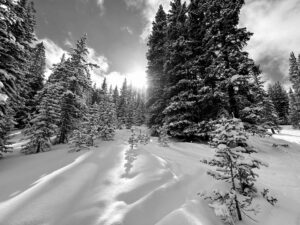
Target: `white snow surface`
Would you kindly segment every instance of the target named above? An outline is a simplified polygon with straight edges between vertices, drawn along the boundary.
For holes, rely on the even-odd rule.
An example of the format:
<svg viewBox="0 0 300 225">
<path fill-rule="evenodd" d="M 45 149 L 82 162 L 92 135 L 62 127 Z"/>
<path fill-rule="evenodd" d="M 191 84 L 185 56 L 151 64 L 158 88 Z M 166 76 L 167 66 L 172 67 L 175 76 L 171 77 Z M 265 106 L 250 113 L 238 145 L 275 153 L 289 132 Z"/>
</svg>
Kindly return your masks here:
<svg viewBox="0 0 300 225">
<path fill-rule="evenodd" d="M 14 144 L 15 152 L 0 161 L 0 225 L 222 225 L 221 219 L 214 215 L 214 209 L 209 206 L 209 202 L 204 201 L 198 196 L 198 192 L 208 192 L 212 190 L 225 188 L 225 184 L 216 181 L 205 173 L 210 167 L 199 162 L 201 159 L 213 157 L 214 151 L 208 145 L 192 143 L 171 142 L 168 147 L 161 147 L 154 137 L 148 145 L 140 145 L 135 149 L 130 149 L 127 141 L 130 135 L 129 130 L 120 130 L 117 134 L 114 141 L 108 142 L 98 141 L 97 146 L 89 150 L 76 153 L 68 153 L 68 145 L 57 145 L 49 152 L 25 156 L 18 153 L 20 145 Z M 263 139 L 255 137 L 250 137 L 249 143 L 257 148 L 259 152 L 255 157 L 269 163 L 269 167 L 256 171 L 260 176 L 257 182 L 258 189 L 269 188 L 270 194 L 276 197 L 279 201 L 276 206 L 272 206 L 261 197 L 256 198 L 253 205 L 259 205 L 260 213 L 256 215 L 250 215 L 254 220 L 244 216 L 244 221 L 235 223 L 241 225 L 300 225 L 300 146 L 297 141 L 288 142 L 282 138 L 290 135 L 293 130 L 284 128 L 281 133 L 280 139 L 269 138 Z M 12 135 L 15 141 L 22 136 L 19 132 Z M 272 147 L 273 143 L 277 143 L 279 147 Z M 288 147 L 280 146 L 286 144 L 290 145 Z"/>
</svg>

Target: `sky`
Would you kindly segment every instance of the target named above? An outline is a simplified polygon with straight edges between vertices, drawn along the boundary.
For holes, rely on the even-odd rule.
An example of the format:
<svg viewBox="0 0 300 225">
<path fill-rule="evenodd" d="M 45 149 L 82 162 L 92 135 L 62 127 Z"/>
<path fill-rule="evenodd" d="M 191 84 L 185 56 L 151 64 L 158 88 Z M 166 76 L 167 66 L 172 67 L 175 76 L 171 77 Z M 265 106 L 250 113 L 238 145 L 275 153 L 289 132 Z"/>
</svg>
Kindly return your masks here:
<svg viewBox="0 0 300 225">
<path fill-rule="evenodd" d="M 146 85 L 146 66 L 147 38 L 151 29 L 151 25 L 159 4 L 163 5 L 166 11 L 169 9 L 169 0 L 33 0 L 35 4 L 37 21 L 36 34 L 39 40 L 44 42 L 46 48 L 47 66 L 47 76 L 51 73 L 50 69 L 53 63 L 59 62 L 62 54 L 70 49 L 75 42 L 86 33 L 88 38 L 89 60 L 101 67 L 92 73 L 92 79 L 99 87 L 105 76 L 109 83 L 115 85 L 121 85 L 125 77 L 135 86 L 140 88 Z M 245 26 L 254 34 L 246 48 L 250 55 L 261 67 L 264 79 L 269 83 L 279 81 L 288 87 L 288 60 L 290 52 L 300 53 L 300 31 L 299 27 L 300 17 L 300 0 L 246 0 L 246 4 L 241 13 L 240 26 Z"/>
</svg>

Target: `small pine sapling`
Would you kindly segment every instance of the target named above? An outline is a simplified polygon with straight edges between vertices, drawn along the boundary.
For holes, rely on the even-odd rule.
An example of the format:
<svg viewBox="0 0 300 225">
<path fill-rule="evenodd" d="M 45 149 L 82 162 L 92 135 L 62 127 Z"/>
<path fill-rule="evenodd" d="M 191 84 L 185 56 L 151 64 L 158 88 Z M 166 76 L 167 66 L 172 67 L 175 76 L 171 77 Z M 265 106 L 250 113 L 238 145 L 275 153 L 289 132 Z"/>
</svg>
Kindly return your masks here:
<svg viewBox="0 0 300 225">
<path fill-rule="evenodd" d="M 263 197 L 264 198 L 272 205 L 274 206 L 277 202 L 278 201 L 277 198 L 274 197 L 269 195 L 269 189 L 264 189 L 262 193 L 261 191 L 261 193 Z"/>
<path fill-rule="evenodd" d="M 212 138 L 211 145 L 217 149 L 214 158 L 211 160 L 200 160 L 204 163 L 217 168 L 216 170 L 208 171 L 208 174 L 218 180 L 222 180 L 230 184 L 230 188 L 228 192 L 228 201 L 223 201 L 223 204 L 231 203 L 228 206 L 231 216 L 235 219 L 242 220 L 242 213 L 246 215 L 246 211 L 255 211 L 251 206 L 252 201 L 256 194 L 257 190 L 254 184 L 258 176 L 254 171 L 254 169 L 258 169 L 262 166 L 267 166 L 266 164 L 251 156 L 252 153 L 256 153 L 255 149 L 247 145 L 246 141 L 248 137 L 245 131 L 243 123 L 238 119 L 234 118 L 230 119 L 224 118 L 214 121 L 214 130 L 212 133 Z M 215 198 L 216 193 L 213 193 L 212 202 L 216 201 L 220 203 L 219 198 Z M 219 193 L 218 195 L 223 197 L 225 196 Z"/>
<path fill-rule="evenodd" d="M 131 129 L 131 135 L 128 140 L 129 145 L 130 143 L 130 148 L 132 149 L 136 147 L 139 141 L 137 135 L 136 137 L 136 132 L 135 134 L 134 129 Z"/>
<path fill-rule="evenodd" d="M 169 140 L 169 136 L 167 132 L 167 127 L 165 126 L 163 126 L 159 128 L 158 131 L 159 137 L 158 135 L 158 140 L 159 144 L 163 147 L 168 147 L 169 145 L 168 146 Z"/>
<path fill-rule="evenodd" d="M 98 134 L 98 124 L 97 107 L 93 106 L 91 106 L 88 111 L 85 117 L 84 121 L 81 122 L 78 128 L 73 131 L 71 137 L 70 141 L 71 147 L 71 151 L 79 151 L 82 149 L 87 149 L 91 146 L 94 146 L 94 143 L 96 138 Z"/>
<path fill-rule="evenodd" d="M 142 131 L 140 128 L 139 133 L 139 134 L 137 138 L 139 143 L 144 144 L 144 145 L 148 144 L 150 140 L 150 136 L 145 133 L 142 133 Z"/>
<path fill-rule="evenodd" d="M 83 133 L 78 129 L 77 129 L 73 131 L 69 142 L 70 144 L 70 148 L 71 148 L 69 152 L 77 152 L 82 150 L 83 149 L 87 149 L 89 148 L 87 144 L 87 135 Z"/>
</svg>

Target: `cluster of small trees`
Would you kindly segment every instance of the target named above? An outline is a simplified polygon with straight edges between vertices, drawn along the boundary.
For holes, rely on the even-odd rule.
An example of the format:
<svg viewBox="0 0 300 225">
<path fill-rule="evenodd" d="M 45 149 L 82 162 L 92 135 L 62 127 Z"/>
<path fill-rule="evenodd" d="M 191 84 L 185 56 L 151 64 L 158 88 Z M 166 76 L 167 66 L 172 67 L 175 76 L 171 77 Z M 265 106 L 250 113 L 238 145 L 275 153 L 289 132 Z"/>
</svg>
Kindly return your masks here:
<svg viewBox="0 0 300 225">
<path fill-rule="evenodd" d="M 53 71 L 42 90 L 37 93 L 36 98 L 39 103 L 37 113 L 34 114 L 25 131 L 28 141 L 22 151 L 25 153 L 37 153 L 43 151 L 48 150 L 52 143 L 61 144 L 71 142 L 77 150 L 85 146 L 93 146 L 95 137 L 101 137 L 106 140 L 112 138 L 115 128 L 115 107 L 107 94 L 105 94 L 103 99 L 98 102 L 91 103 L 90 98 L 91 89 L 90 69 L 97 66 L 86 61 L 88 53 L 86 42 L 86 36 L 83 36 L 77 43 L 75 48 L 71 50 L 67 59 L 63 56 L 60 63 L 54 66 Z M 54 137 L 54 141 L 50 139 Z"/>
<path fill-rule="evenodd" d="M 91 101 L 93 103 L 98 102 L 103 100 L 108 95 L 115 107 L 117 118 L 117 128 L 122 128 L 125 126 L 128 130 L 134 125 L 140 126 L 145 123 L 146 118 L 145 116 L 146 112 L 145 105 L 145 95 L 143 91 L 134 89 L 132 85 L 128 85 L 125 77 L 122 87 L 119 89 L 116 85 L 114 89 L 111 85 L 109 89 L 105 78 L 100 88 L 96 88 L 95 85 L 92 92 Z"/>
<path fill-rule="evenodd" d="M 214 1 L 206 0 L 202 1 L 192 0 L 188 5 L 178 0 L 172 0 L 170 11 L 166 14 L 161 5 L 158 9 L 148 43 L 149 49 L 147 54 L 148 64 L 148 77 L 149 83 L 147 105 L 149 116 L 148 125 L 152 127 L 164 125 L 171 136 L 187 139 L 207 137 L 207 122 L 211 119 L 216 119 L 221 114 L 226 114 L 240 119 L 247 124 L 246 129 L 252 129 L 259 124 L 262 129 L 270 128 L 276 124 L 278 119 L 270 109 L 274 108 L 272 101 L 264 90 L 259 68 L 243 49 L 252 35 L 244 28 L 239 27 L 239 15 L 241 8 L 244 4 L 244 0 L 232 1 L 218 0 Z"/>
</svg>

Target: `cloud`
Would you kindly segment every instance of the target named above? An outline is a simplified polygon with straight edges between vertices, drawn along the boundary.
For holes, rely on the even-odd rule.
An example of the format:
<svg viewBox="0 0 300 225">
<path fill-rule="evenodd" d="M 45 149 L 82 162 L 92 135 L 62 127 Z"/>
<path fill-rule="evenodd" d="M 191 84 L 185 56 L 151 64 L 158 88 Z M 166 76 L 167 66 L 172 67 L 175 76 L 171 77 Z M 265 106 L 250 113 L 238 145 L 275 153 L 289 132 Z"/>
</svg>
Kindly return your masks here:
<svg viewBox="0 0 300 225">
<path fill-rule="evenodd" d="M 99 7 L 101 11 L 100 15 L 103 15 L 105 11 L 104 2 L 106 0 L 96 0 L 96 2 Z"/>
<path fill-rule="evenodd" d="M 241 13 L 241 26 L 246 26 L 248 30 L 254 33 L 247 47 L 251 57 L 258 63 L 261 64 L 262 69 L 265 74 L 267 79 L 273 81 L 278 81 L 287 82 L 288 68 L 288 59 L 291 51 L 300 51 L 300 30 L 298 29 L 300 18 L 300 0 L 284 0 L 286 1 L 278 0 L 252 0 L 247 2 Z"/>
<path fill-rule="evenodd" d="M 90 70 L 91 76 L 92 81 L 97 85 L 99 86 L 102 82 L 103 78 L 108 71 L 109 67 L 108 59 L 104 56 L 103 55 L 99 55 L 93 48 L 89 47 L 88 46 L 89 55 L 88 53 L 87 61 L 91 63 L 95 64 L 99 66 L 99 68 L 92 68 L 94 69 Z"/>
<path fill-rule="evenodd" d="M 288 82 L 287 76 L 288 72 L 288 60 L 290 52 L 293 51 L 300 53 L 300 29 L 298 29 L 300 18 L 300 0 L 248 0 L 242 10 L 241 15 L 240 25 L 248 28 L 248 30 L 254 33 L 246 49 L 250 54 L 250 55 L 261 67 L 265 76 L 266 80 Z M 140 36 L 142 41 L 145 42 L 150 34 L 154 18 L 159 5 L 162 4 L 166 12 L 170 9 L 169 1 L 161 0 L 124 0 L 128 7 L 132 7 L 141 10 L 143 16 L 146 21 L 146 24 Z"/>
<path fill-rule="evenodd" d="M 55 64 L 59 63 L 61 58 L 63 54 L 67 54 L 67 52 L 65 51 L 51 40 L 47 38 L 43 38 L 45 39 L 39 39 L 38 41 L 43 43 L 45 47 L 46 61 L 46 70 L 45 74 L 46 80 L 52 72 L 51 69 L 54 63 Z"/>
<path fill-rule="evenodd" d="M 123 83 L 125 78 L 127 79 L 128 83 L 132 83 L 135 86 L 140 88 L 143 87 L 146 82 L 146 75 L 143 68 L 136 66 L 131 73 L 124 74 L 120 72 L 116 71 L 109 71 L 109 63 L 108 59 L 104 56 L 97 53 L 93 47 L 87 46 L 89 53 L 87 57 L 87 61 L 94 64 L 96 64 L 100 67 L 90 70 L 91 78 L 92 82 L 96 84 L 96 86 L 100 87 L 103 81 L 104 77 L 106 77 L 108 84 L 111 85 L 121 87 Z M 46 70 L 45 74 L 46 80 L 52 72 L 51 67 L 55 64 L 59 63 L 63 54 L 66 54 L 68 57 L 68 52 L 66 51 L 50 39 L 48 38 L 38 39 L 38 42 L 43 42 L 45 47 L 46 59 Z M 70 39 L 66 39 L 64 44 L 71 45 Z"/>
<path fill-rule="evenodd" d="M 170 7 L 170 2 L 165 0 L 125 0 L 127 7 L 130 7 L 142 10 L 142 14 L 145 20 L 146 20 L 146 24 L 141 35 L 140 36 L 141 39 L 144 43 L 146 41 L 151 31 L 152 25 L 152 21 L 154 20 L 156 12 L 157 12 L 159 5 L 162 5 L 164 9 L 167 13 Z"/>
<path fill-rule="evenodd" d="M 59 63 L 63 54 L 68 54 L 68 52 L 63 49 L 58 45 L 52 41 L 53 40 L 46 38 L 42 38 L 44 39 L 39 39 L 38 42 L 43 42 L 45 47 L 46 61 L 46 70 L 45 75 L 46 79 L 48 78 L 51 73 L 51 69 L 53 65 Z M 87 57 L 87 61 L 94 64 L 96 64 L 100 67 L 92 70 L 91 71 L 91 78 L 93 82 L 97 82 L 101 81 L 107 72 L 109 67 L 108 61 L 106 57 L 98 54 L 93 48 L 89 47 L 88 48 L 89 53 Z M 66 39 L 64 44 L 71 48 L 72 44 L 69 40 L 70 39 Z"/>
<path fill-rule="evenodd" d="M 125 27 L 121 27 L 121 30 L 125 32 L 128 32 L 131 36 L 133 34 L 133 30 L 129 27 L 127 26 L 123 26 Z"/>
<path fill-rule="evenodd" d="M 67 37 L 64 42 L 64 45 L 68 47 L 72 47 L 73 45 L 69 39 Z"/>
</svg>

